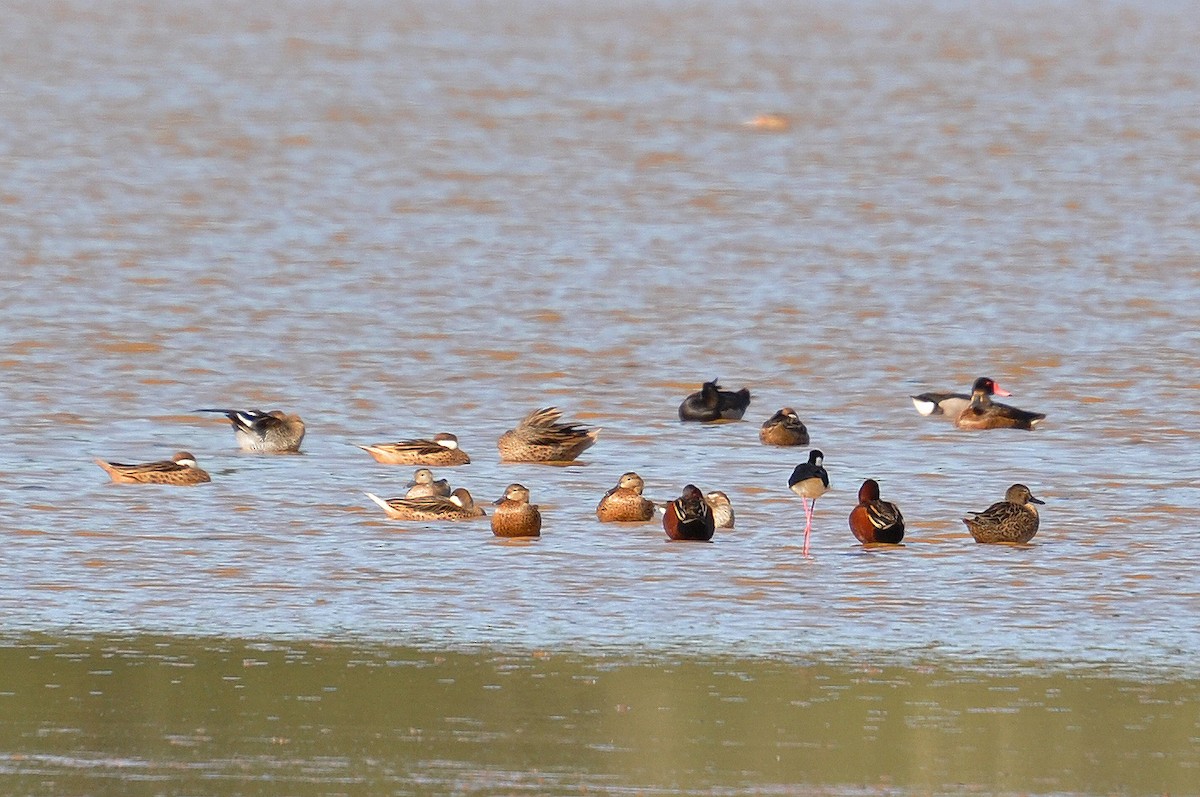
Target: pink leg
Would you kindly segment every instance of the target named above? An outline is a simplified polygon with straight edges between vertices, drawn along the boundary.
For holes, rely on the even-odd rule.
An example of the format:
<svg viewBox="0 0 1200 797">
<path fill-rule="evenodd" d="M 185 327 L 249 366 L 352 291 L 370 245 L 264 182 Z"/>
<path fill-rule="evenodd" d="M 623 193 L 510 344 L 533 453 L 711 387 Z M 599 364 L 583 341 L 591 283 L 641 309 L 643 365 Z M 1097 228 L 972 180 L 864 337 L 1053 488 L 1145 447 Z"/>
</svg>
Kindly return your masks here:
<svg viewBox="0 0 1200 797">
<path fill-rule="evenodd" d="M 802 553 L 803 558 L 809 558 L 809 550 L 812 516 L 812 511 L 809 507 L 807 499 L 802 497 L 805 512 L 806 522 Z M 812 505 L 815 507 L 815 498 Z"/>
</svg>

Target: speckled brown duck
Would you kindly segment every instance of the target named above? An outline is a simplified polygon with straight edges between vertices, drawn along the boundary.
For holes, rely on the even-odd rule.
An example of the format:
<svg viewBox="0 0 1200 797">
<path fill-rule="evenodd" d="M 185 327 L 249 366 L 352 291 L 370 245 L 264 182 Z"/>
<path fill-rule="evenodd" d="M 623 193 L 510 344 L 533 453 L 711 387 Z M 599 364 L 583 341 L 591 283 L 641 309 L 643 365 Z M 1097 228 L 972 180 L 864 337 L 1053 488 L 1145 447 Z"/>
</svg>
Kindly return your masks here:
<svg viewBox="0 0 1200 797">
<path fill-rule="evenodd" d="M 1045 504 L 1042 500 L 1035 498 L 1027 486 L 1017 483 L 1007 489 L 1004 500 L 994 504 L 982 512 L 972 512 L 973 517 L 962 519 L 977 543 L 1026 543 L 1036 535 L 1039 525 L 1039 514 L 1034 504 Z"/>
<path fill-rule="evenodd" d="M 421 465 L 437 467 L 445 467 L 469 464 L 471 459 L 459 446 L 459 442 L 456 436 L 450 433 L 437 433 L 430 439 L 414 439 L 388 443 L 380 443 L 358 446 L 369 453 L 380 464 L 406 465 Z"/>
<path fill-rule="evenodd" d="M 491 519 L 491 526 L 494 536 L 508 538 L 539 537 L 542 521 L 538 506 L 530 504 L 530 491 L 522 485 L 513 483 L 507 487 L 503 496 L 495 502 L 495 507 Z"/>
<path fill-rule="evenodd" d="M 955 424 L 958 428 L 979 430 L 1005 428 L 1031 430 L 1046 417 L 1044 413 L 1030 412 L 990 400 L 992 395 L 1010 396 L 1010 394 L 989 378 L 979 378 L 974 384 L 970 402 L 955 419 Z"/>
<path fill-rule="evenodd" d="M 655 511 L 654 503 L 643 496 L 644 480 L 635 472 L 627 472 L 621 476 L 616 486 L 606 492 L 597 506 L 596 515 L 601 522 L 644 522 L 652 519 Z"/>
<path fill-rule="evenodd" d="M 873 544 L 878 543 L 897 544 L 902 541 L 905 531 L 904 519 L 900 510 L 895 504 L 881 499 L 879 484 L 873 479 L 866 479 L 860 488 L 858 495 L 858 503 L 851 512 L 849 518 L 849 526 L 856 539 L 863 544 Z"/>
<path fill-rule="evenodd" d="M 448 497 L 452 494 L 449 482 L 445 479 L 435 480 L 433 473 L 427 468 L 421 468 L 415 471 L 413 480 L 408 483 L 408 490 L 404 498 L 408 499 L 426 497 Z"/>
<path fill-rule="evenodd" d="M 282 453 L 299 451 L 306 429 L 304 423 L 298 415 L 286 413 L 280 410 L 265 412 L 258 410 L 212 409 L 198 409 L 197 412 L 207 412 L 224 414 L 230 421 L 235 433 L 235 439 L 242 450 L 260 453 Z"/>
<path fill-rule="evenodd" d="M 504 433 L 498 441 L 501 462 L 520 462 L 553 463 L 573 461 L 584 451 L 594 445 L 600 432 L 600 428 L 590 429 L 582 425 L 559 422 L 562 412 L 554 406 L 532 411 L 515 428 Z"/>
<path fill-rule="evenodd" d="M 808 445 L 810 441 L 808 430 L 795 411 L 789 407 L 784 407 L 764 422 L 759 432 L 760 440 L 763 444 L 777 446 L 791 446 Z"/>
<path fill-rule="evenodd" d="M 678 413 L 680 421 L 709 422 L 724 420 L 741 420 L 751 401 L 750 391 L 746 388 L 736 391 L 730 391 L 719 388 L 718 379 L 703 383 L 701 390 L 686 397 L 679 407 Z"/>
<path fill-rule="evenodd" d="M 369 492 L 365 494 L 386 512 L 388 516 L 394 519 L 414 521 L 449 521 L 466 520 L 485 516 L 485 511 L 480 507 L 476 506 L 469 492 L 464 488 L 458 488 L 449 496 L 430 496 L 415 498 L 399 498 L 383 499 Z"/>
<path fill-rule="evenodd" d="M 114 483 L 133 484 L 193 485 L 211 482 L 209 474 L 198 466 L 195 457 L 185 450 L 175 453 L 171 460 L 137 464 L 124 464 L 95 459 L 96 464 L 106 471 Z"/>
<path fill-rule="evenodd" d="M 689 484 L 684 487 L 681 496 L 666 506 L 663 518 L 663 527 L 669 539 L 676 541 L 710 541 L 715 533 L 715 518 L 711 507 L 706 501 L 703 493 L 695 485 Z"/>
</svg>

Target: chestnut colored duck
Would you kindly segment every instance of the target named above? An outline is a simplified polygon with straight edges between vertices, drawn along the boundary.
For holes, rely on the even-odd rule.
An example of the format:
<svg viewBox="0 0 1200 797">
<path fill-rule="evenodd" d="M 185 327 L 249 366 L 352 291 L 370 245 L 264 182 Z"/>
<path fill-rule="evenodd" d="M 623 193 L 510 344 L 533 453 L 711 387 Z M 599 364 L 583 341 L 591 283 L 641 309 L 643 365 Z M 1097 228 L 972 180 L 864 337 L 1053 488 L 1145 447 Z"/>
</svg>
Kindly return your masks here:
<svg viewBox="0 0 1200 797">
<path fill-rule="evenodd" d="M 802 498 L 806 519 L 802 555 L 807 558 L 809 554 L 812 523 L 815 507 L 815 501 L 829 489 L 829 480 L 827 472 L 823 465 L 823 452 L 815 449 L 810 451 L 808 461 L 796 466 L 788 481 L 789 489 Z"/>
<path fill-rule="evenodd" d="M 198 467 L 195 457 L 185 450 L 175 453 L 172 460 L 138 464 L 124 464 L 95 459 L 95 463 L 107 472 L 113 483 L 136 484 L 191 485 L 211 482 L 209 474 Z"/>
<path fill-rule="evenodd" d="M 399 498 L 383 499 L 369 492 L 365 494 L 386 512 L 388 516 L 394 519 L 414 521 L 446 521 L 466 520 L 486 515 L 482 508 L 476 506 L 470 493 L 465 488 L 458 488 L 449 496 L 428 496 L 416 498 Z"/>
<path fill-rule="evenodd" d="M 745 388 L 735 392 L 721 389 L 717 379 L 711 381 L 703 383 L 701 391 L 691 394 L 681 403 L 678 412 L 681 421 L 709 422 L 721 420 L 741 420 L 751 401 L 750 391 Z"/>
<path fill-rule="evenodd" d="M 776 412 L 771 418 L 764 422 L 759 432 L 760 441 L 764 444 L 778 446 L 789 446 L 808 445 L 810 441 L 808 430 L 795 411 L 789 407 L 785 407 Z"/>
<path fill-rule="evenodd" d="M 990 378 L 980 378 L 974 383 L 970 404 L 958 414 L 955 420 L 956 427 L 964 429 L 986 429 L 1009 428 L 1029 430 L 1045 418 L 1045 414 L 1026 411 L 990 400 L 992 395 L 1011 396 Z"/>
<path fill-rule="evenodd" d="M 513 483 L 507 487 L 503 496 L 494 503 L 496 507 L 491 518 L 491 526 L 494 536 L 508 538 L 529 537 L 539 537 L 542 521 L 538 506 L 530 503 L 530 491 L 522 485 Z"/>
<path fill-rule="evenodd" d="M 977 543 L 1026 543 L 1036 535 L 1039 525 L 1039 514 L 1034 504 L 1045 504 L 1042 500 L 1035 498 L 1027 486 L 1017 483 L 1007 489 L 1004 500 L 994 504 L 982 512 L 970 512 L 974 517 L 962 519 Z"/>
<path fill-rule="evenodd" d="M 905 530 L 904 519 L 898 507 L 893 503 L 881 500 L 879 484 L 873 479 L 866 479 L 858 491 L 858 504 L 849 515 L 849 526 L 856 539 L 865 544 L 883 543 L 898 544 L 903 538 Z"/>
<path fill-rule="evenodd" d="M 410 465 L 420 465 L 442 467 L 470 464 L 470 457 L 460 449 L 457 437 L 449 433 L 437 433 L 430 439 L 419 439 L 405 440 L 392 443 L 380 443 L 358 446 L 369 453 L 380 464 Z"/>
<path fill-rule="evenodd" d="M 548 463 L 573 461 L 584 451 L 594 445 L 601 429 L 589 429 L 585 426 L 559 422 L 562 412 L 553 406 L 531 412 L 513 429 L 505 432 L 498 441 L 501 462 L 535 462 Z"/>
<path fill-rule="evenodd" d="M 627 472 L 621 476 L 616 486 L 606 492 L 597 506 L 596 513 L 600 522 L 643 522 L 653 519 L 655 508 L 654 504 L 643 496 L 644 480 L 635 472 Z"/>
<path fill-rule="evenodd" d="M 277 409 L 266 413 L 258 410 L 212 409 L 199 409 L 195 412 L 207 412 L 224 414 L 230 421 L 235 433 L 235 439 L 242 450 L 261 453 L 273 453 L 298 452 L 305 434 L 305 425 L 298 415 L 287 414 Z"/>
<path fill-rule="evenodd" d="M 676 541 L 708 541 L 712 539 L 715 529 L 715 518 L 711 507 L 706 501 L 703 493 L 694 485 L 688 483 L 683 490 L 681 497 L 676 499 L 666 506 L 663 519 L 663 527 L 669 539 Z"/>
</svg>

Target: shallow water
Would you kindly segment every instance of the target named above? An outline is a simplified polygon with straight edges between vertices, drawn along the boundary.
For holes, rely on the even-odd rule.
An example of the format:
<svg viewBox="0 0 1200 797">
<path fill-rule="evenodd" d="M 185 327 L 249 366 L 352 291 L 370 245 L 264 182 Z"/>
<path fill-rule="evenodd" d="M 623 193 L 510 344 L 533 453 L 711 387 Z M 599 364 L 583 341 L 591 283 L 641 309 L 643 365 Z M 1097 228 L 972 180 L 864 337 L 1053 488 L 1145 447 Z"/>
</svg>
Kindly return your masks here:
<svg viewBox="0 0 1200 797">
<path fill-rule="evenodd" d="M 1186 4 L 956 4 L 590 3 L 296 3 L 263 7 L 203 2 L 14 4 L 0 33 L 0 442 L 0 498 L 6 538 L 0 633 L 19 644 L 31 635 L 158 634 L 274 640 L 349 640 L 445 649 L 861 660 L 904 666 L 927 660 L 1061 673 L 1084 668 L 1194 680 L 1200 639 L 1195 467 L 1200 289 L 1200 24 Z M 399 495 L 412 469 L 379 466 L 353 445 L 429 434 L 455 431 L 474 463 L 439 473 L 490 502 L 513 480 L 528 485 L 546 520 L 537 543 L 498 543 L 484 522 L 446 526 L 389 522 L 362 494 Z M 672 499 L 688 481 L 732 496 L 739 526 L 710 545 L 668 545 L 657 525 L 600 526 L 591 512 L 624 470 L 641 472 L 651 498 Z M 1036 432 L 967 433 L 914 413 L 908 394 L 964 387 L 987 373 L 1049 419 Z M 551 404 L 605 431 L 577 468 L 498 464 L 494 441 L 530 409 Z M 813 561 L 798 556 L 803 514 L 785 479 L 807 452 L 761 447 L 756 428 L 782 405 L 796 407 L 826 458 L 834 489 L 817 504 Z M 301 456 L 241 455 L 225 422 L 191 411 L 208 406 L 279 407 L 302 414 L 310 428 Z M 1027 548 L 976 547 L 958 519 L 997 500 L 1017 480 L 1045 500 L 1040 533 Z M 181 448 L 194 452 L 215 483 L 188 490 L 111 486 L 90 459 L 158 460 Z M 863 552 L 845 526 L 859 482 L 874 476 L 909 519 L 904 548 Z M 755 393 L 746 422 L 707 427 L 678 424 L 676 405 L 705 378 Z M 790 128 L 766 133 L 743 124 L 764 111 L 787 114 Z M 1120 785 L 1074 782 L 1025 790 L 1100 792 Z"/>
</svg>

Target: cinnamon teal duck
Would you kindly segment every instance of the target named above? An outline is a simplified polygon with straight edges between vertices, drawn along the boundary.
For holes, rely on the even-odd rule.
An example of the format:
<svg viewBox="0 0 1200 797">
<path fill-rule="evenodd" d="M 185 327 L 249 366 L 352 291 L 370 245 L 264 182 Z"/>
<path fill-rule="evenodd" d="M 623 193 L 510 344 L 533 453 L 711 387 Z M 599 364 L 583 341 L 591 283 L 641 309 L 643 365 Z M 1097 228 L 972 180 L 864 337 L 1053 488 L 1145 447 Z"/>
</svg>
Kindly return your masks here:
<svg viewBox="0 0 1200 797">
<path fill-rule="evenodd" d="M 113 483 L 136 484 L 195 485 L 212 481 L 209 474 L 198 466 L 195 457 L 185 450 L 175 453 L 171 460 L 139 464 L 126 464 L 111 462 L 99 459 L 94 460 L 110 477 Z"/>
<path fill-rule="evenodd" d="M 1017 483 L 1007 489 L 1004 500 L 992 505 L 982 512 L 970 512 L 974 517 L 962 519 L 977 543 L 1026 543 L 1036 535 L 1039 525 L 1039 514 L 1034 504 L 1041 505 L 1045 502 L 1034 497 L 1027 486 Z"/>
<path fill-rule="evenodd" d="M 235 438 L 240 448 L 245 451 L 263 453 L 298 452 L 305 433 L 305 424 L 298 415 L 285 413 L 279 410 L 264 412 L 257 410 L 214 409 L 198 409 L 197 412 L 223 413 L 230 421 L 235 433 Z"/>
<path fill-rule="evenodd" d="M 681 421 L 709 422 L 723 420 L 741 420 L 751 401 L 750 391 L 745 388 L 735 392 L 721 389 L 717 379 L 703 383 L 701 390 L 688 396 L 680 405 L 678 412 Z"/>
<path fill-rule="evenodd" d="M 778 446 L 789 446 L 808 445 L 810 441 L 808 430 L 795 411 L 789 407 L 785 407 L 776 412 L 771 418 L 764 422 L 759 432 L 760 441 L 764 444 Z"/>
<path fill-rule="evenodd" d="M 584 451 L 594 445 L 600 432 L 601 428 L 589 429 L 582 425 L 559 422 L 562 412 L 553 406 L 531 412 L 513 429 L 505 432 L 498 441 L 501 462 L 527 462 L 552 463 L 573 461 Z"/>
<path fill-rule="evenodd" d="M 681 496 L 666 506 L 663 519 L 663 527 L 669 539 L 676 541 L 708 541 L 712 539 L 715 529 L 715 519 L 711 506 L 707 503 L 703 494 L 695 485 L 688 484 L 684 488 Z"/>
<path fill-rule="evenodd" d="M 655 511 L 654 503 L 643 496 L 644 480 L 635 472 L 627 472 L 621 476 L 616 486 L 606 492 L 597 506 L 596 515 L 601 522 L 644 522 L 652 519 Z"/>
<path fill-rule="evenodd" d="M 388 443 L 381 443 L 357 446 L 368 453 L 380 464 L 408 465 L 420 465 L 442 467 L 470 464 L 470 458 L 459 446 L 459 442 L 456 436 L 450 433 L 437 433 L 430 439 L 414 439 Z"/>
<path fill-rule="evenodd" d="M 809 554 L 812 523 L 815 507 L 815 501 L 829 489 L 829 476 L 823 465 L 823 452 L 815 449 L 810 451 L 808 462 L 797 465 L 789 478 L 788 485 L 790 490 L 802 498 L 806 521 L 802 555 L 807 558 Z"/>
<path fill-rule="evenodd" d="M 885 543 L 890 544 L 899 544 L 903 538 L 905 530 L 904 520 L 899 508 L 893 503 L 881 500 L 879 484 L 873 479 L 866 479 L 858 491 L 858 503 L 849 515 L 849 526 L 856 539 L 863 544 Z"/>
<path fill-rule="evenodd" d="M 415 498 L 399 498 L 383 499 L 370 492 L 365 493 L 370 499 L 384 510 L 390 518 L 411 521 L 448 521 L 467 520 L 483 516 L 487 513 L 480 507 L 476 506 L 469 492 L 464 488 L 458 488 L 449 496 L 430 496 Z"/>
<path fill-rule="evenodd" d="M 504 538 L 539 537 L 542 521 L 538 506 L 530 503 L 530 491 L 522 485 L 514 483 L 507 487 L 503 496 L 494 503 L 496 507 L 491 517 L 491 527 L 495 536 Z"/>
</svg>

